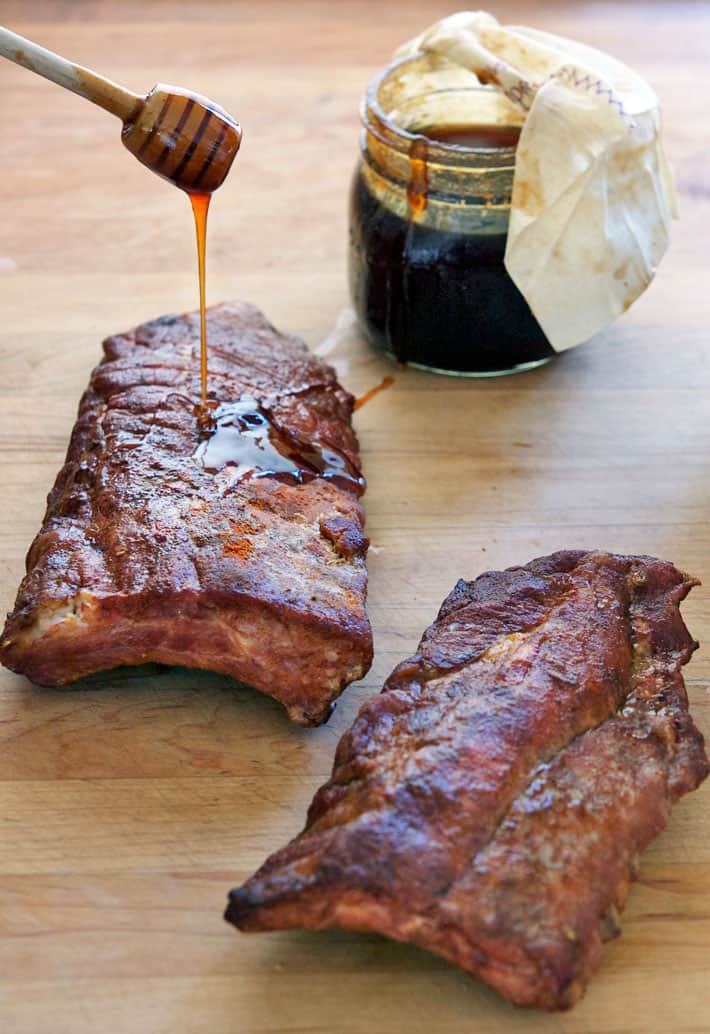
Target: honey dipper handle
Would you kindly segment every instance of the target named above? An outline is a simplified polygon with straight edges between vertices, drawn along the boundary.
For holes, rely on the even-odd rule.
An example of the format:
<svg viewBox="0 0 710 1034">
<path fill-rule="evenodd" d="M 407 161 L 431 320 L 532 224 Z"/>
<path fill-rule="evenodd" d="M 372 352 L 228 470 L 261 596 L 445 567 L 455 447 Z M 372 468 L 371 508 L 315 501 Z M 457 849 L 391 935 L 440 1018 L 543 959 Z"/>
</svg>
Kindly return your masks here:
<svg viewBox="0 0 710 1034">
<path fill-rule="evenodd" d="M 143 102 L 142 98 L 84 67 L 75 64 L 0 25 L 0 55 L 24 67 L 93 102 L 118 117 L 124 122 L 130 121 L 135 117 Z"/>
</svg>

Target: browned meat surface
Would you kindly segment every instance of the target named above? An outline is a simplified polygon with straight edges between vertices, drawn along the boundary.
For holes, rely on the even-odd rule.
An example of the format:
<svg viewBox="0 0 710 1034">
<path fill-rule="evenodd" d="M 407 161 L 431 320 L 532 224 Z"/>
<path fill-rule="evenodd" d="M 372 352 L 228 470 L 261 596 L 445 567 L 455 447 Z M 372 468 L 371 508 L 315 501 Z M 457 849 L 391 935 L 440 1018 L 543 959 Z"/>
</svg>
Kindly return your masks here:
<svg viewBox="0 0 710 1034">
<path fill-rule="evenodd" d="M 150 661 L 210 669 L 235 677 L 280 700 L 297 723 L 314 724 L 326 719 L 332 702 L 347 684 L 363 675 L 371 664 L 372 640 L 365 609 L 366 575 L 358 444 L 350 423 L 353 400 L 337 383 L 333 370 L 308 352 L 300 340 L 279 334 L 253 306 L 236 304 L 218 306 L 208 313 L 211 395 L 221 403 L 249 400 L 236 425 L 252 435 L 225 429 L 226 456 L 235 445 L 246 447 L 238 465 L 200 457 L 207 439 L 199 430 L 193 408 L 200 396 L 198 314 L 164 317 L 104 342 L 105 358 L 95 370 L 81 404 L 65 463 L 50 494 L 44 523 L 28 554 L 26 575 L 2 636 L 1 662 L 42 685 L 60 685 L 98 670 Z"/>
<path fill-rule="evenodd" d="M 671 804 L 706 778 L 708 767 L 701 736 L 690 718 L 680 669 L 695 648 L 677 607 L 695 582 L 667 563 L 652 558 L 616 556 L 600 552 L 565 552 L 455 586 L 413 657 L 394 670 L 380 695 L 366 703 L 338 748 L 331 780 L 319 790 L 310 808 L 305 830 L 231 895 L 226 917 L 243 930 L 340 927 L 377 932 L 433 950 L 491 985 L 517 1004 L 555 1009 L 570 1007 L 581 995 L 601 959 L 603 940 L 618 933 L 616 918 L 625 901 L 639 851 L 666 825 Z"/>
</svg>

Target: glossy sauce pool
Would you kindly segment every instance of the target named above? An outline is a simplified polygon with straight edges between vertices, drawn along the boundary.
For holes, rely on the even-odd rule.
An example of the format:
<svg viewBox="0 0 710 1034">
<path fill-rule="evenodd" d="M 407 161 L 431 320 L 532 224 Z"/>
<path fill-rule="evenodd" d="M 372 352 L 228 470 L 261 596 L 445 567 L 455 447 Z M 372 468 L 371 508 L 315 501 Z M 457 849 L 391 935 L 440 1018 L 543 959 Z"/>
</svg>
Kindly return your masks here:
<svg viewBox="0 0 710 1034">
<path fill-rule="evenodd" d="M 211 403 L 197 416 L 202 432 L 202 440 L 195 454 L 196 461 L 206 471 L 216 473 L 230 467 L 238 480 L 266 477 L 292 484 L 303 484 L 318 478 L 329 481 L 360 496 L 366 487 L 361 473 L 342 452 L 320 443 L 303 441 L 282 426 L 267 407 L 251 397 L 245 396 L 237 401 L 218 404 Z"/>
</svg>

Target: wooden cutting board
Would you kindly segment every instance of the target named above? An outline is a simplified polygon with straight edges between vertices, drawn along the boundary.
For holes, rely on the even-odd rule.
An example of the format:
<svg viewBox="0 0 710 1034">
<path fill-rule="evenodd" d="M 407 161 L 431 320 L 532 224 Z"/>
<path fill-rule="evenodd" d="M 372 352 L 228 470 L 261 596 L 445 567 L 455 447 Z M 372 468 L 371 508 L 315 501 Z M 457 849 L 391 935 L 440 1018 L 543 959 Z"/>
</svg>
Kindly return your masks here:
<svg viewBox="0 0 710 1034">
<path fill-rule="evenodd" d="M 7 1034 L 154 1034 L 356 1034 L 533 1032 L 537 1034 L 692 1034 L 710 1031 L 710 784 L 681 802 L 666 831 L 645 855 L 623 926 L 585 1000 L 567 1015 L 549 1016 L 514 1010 L 486 988 L 426 953 L 374 937 L 339 934 L 239 935 L 220 919 L 226 892 L 301 827 L 311 793 L 328 775 L 336 742 L 362 702 L 413 648 L 454 581 L 566 546 L 658 554 L 706 580 L 683 608 L 695 636 L 710 640 L 710 352 L 708 348 L 710 203 L 706 94 L 709 4 L 498 4 L 496 15 L 580 38 L 630 61 L 655 84 L 664 104 L 668 148 L 680 191 L 682 218 L 655 284 L 615 328 L 535 373 L 476 384 L 395 370 L 396 383 L 356 414 L 370 488 L 365 500 L 372 541 L 370 607 L 377 646 L 369 677 L 347 691 L 328 726 L 309 731 L 290 726 L 276 703 L 210 674 L 126 670 L 65 691 L 39 690 L 5 671 L 0 679 L 0 1030 Z M 357 105 L 366 81 L 400 41 L 452 9 L 450 2 L 389 2 L 116 3 L 4 0 L 6 24 L 143 92 L 157 80 L 193 87 L 220 101 L 244 123 L 244 148 L 210 215 L 208 296 L 257 302 L 279 327 L 299 333 L 314 347 L 329 337 L 349 388 L 370 387 L 386 368 L 353 335 L 345 279 L 346 197 L 357 144 Z M 196 284 L 191 218 L 185 198 L 142 169 L 118 144 L 118 125 L 97 109 L 4 62 L 0 70 L 2 173 L 0 192 L 2 600 L 9 607 L 102 337 L 160 314 L 195 307 Z M 710 647 L 700 651 L 686 670 L 693 714 L 710 735 Z"/>
</svg>

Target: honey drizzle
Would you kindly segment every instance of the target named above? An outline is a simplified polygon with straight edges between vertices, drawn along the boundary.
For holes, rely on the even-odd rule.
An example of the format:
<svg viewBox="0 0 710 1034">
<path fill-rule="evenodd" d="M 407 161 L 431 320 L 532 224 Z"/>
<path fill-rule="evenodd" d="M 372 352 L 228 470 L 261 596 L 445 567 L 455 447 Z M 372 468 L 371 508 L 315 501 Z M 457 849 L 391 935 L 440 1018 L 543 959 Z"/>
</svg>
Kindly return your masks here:
<svg viewBox="0 0 710 1034">
<path fill-rule="evenodd" d="M 200 346 L 201 396 L 202 410 L 205 410 L 207 403 L 207 379 L 208 373 L 207 360 L 206 305 L 205 272 L 206 232 L 208 211 L 211 198 L 211 194 L 205 193 L 190 193 L 189 196 L 195 222 L 198 262 L 200 309 Z"/>
</svg>

